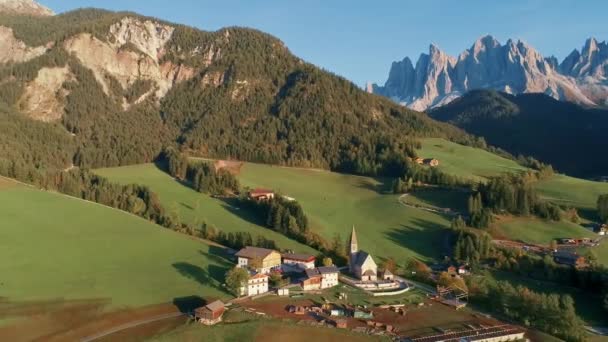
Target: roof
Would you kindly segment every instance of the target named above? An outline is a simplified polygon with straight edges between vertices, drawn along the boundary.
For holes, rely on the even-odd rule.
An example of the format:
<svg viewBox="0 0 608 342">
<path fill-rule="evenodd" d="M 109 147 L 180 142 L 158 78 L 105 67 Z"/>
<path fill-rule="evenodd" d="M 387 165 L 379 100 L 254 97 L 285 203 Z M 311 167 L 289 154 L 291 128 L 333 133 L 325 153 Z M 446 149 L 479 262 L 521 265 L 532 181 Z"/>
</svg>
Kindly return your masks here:
<svg viewBox="0 0 608 342">
<path fill-rule="evenodd" d="M 307 254 L 287 253 L 282 255 L 283 258 L 286 259 L 300 261 L 307 262 L 311 262 L 315 260 L 315 256 Z"/>
<path fill-rule="evenodd" d="M 384 275 L 392 275 L 392 272 L 390 270 L 386 269 L 384 269 L 383 272 Z"/>
<path fill-rule="evenodd" d="M 238 257 L 249 258 L 247 259 L 259 258 L 263 259 L 269 255 L 273 252 L 275 252 L 274 250 L 256 247 L 247 246 L 235 254 Z"/>
<path fill-rule="evenodd" d="M 354 244 L 358 245 L 356 232 L 355 229 L 354 225 L 353 225 L 351 234 L 350 245 L 352 246 Z"/>
<path fill-rule="evenodd" d="M 223 309 L 224 309 L 225 306 L 223 302 L 219 300 L 217 300 L 205 306 L 208 309 L 212 311 L 217 311 Z"/>
<path fill-rule="evenodd" d="M 416 342 L 436 342 L 440 341 L 445 342 L 471 341 L 487 340 L 487 339 L 524 333 L 523 331 L 517 327 L 506 325 L 502 325 L 500 326 L 488 327 L 477 329 L 445 333 L 409 338 L 409 341 Z"/>
<path fill-rule="evenodd" d="M 314 268 L 315 269 L 306 269 L 305 272 L 308 278 L 311 278 L 321 276 L 321 275 L 318 269 Z"/>
<path fill-rule="evenodd" d="M 269 189 L 257 188 L 251 191 L 250 190 L 250 195 L 255 196 L 266 195 L 270 194 L 274 194 L 274 191 Z"/>
<path fill-rule="evenodd" d="M 253 275 L 249 278 L 250 280 L 255 279 L 269 278 L 268 277 L 268 275 L 260 273 Z"/>
<path fill-rule="evenodd" d="M 324 274 L 337 273 L 339 272 L 338 268 L 335 266 L 326 266 L 324 267 L 318 267 L 317 269 L 320 274 Z"/>
<path fill-rule="evenodd" d="M 367 252 L 363 251 L 359 251 L 356 255 L 354 262 L 355 265 L 358 266 L 362 266 L 368 258 L 372 258 L 371 257 Z"/>
</svg>

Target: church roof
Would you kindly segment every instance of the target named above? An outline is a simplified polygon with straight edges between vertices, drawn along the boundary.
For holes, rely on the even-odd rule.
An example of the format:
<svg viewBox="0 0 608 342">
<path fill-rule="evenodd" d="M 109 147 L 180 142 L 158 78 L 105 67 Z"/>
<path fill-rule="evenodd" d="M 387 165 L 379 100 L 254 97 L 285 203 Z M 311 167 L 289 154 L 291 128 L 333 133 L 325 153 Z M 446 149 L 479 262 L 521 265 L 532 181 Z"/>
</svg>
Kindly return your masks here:
<svg viewBox="0 0 608 342">
<path fill-rule="evenodd" d="M 353 225 L 351 236 L 350 242 L 351 246 L 354 244 L 358 245 L 357 237 L 355 229 L 355 228 Z"/>
<path fill-rule="evenodd" d="M 354 261 L 354 265 L 358 266 L 362 266 L 368 258 L 372 258 L 372 262 L 373 260 L 373 259 L 367 252 L 363 251 L 359 251 L 356 255 Z"/>
<path fill-rule="evenodd" d="M 375 275 L 376 273 L 372 270 L 370 269 L 366 271 L 362 274 L 366 276 L 372 275 Z"/>
</svg>

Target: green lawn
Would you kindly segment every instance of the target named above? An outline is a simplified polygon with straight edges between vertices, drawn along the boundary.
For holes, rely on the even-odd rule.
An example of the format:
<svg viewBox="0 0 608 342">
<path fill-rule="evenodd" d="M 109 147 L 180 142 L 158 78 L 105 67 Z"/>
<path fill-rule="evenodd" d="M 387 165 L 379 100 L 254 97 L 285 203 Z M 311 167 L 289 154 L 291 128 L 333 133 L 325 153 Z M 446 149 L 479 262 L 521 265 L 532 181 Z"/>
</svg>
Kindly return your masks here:
<svg viewBox="0 0 608 342">
<path fill-rule="evenodd" d="M 427 189 L 423 190 L 417 190 L 410 193 L 403 199 L 406 203 L 436 209 L 450 208 L 460 213 L 466 213 L 468 200 L 470 193 L 467 191 L 456 191 L 444 189 Z"/>
<path fill-rule="evenodd" d="M 259 225 L 253 217 L 246 212 L 239 210 L 222 199 L 214 199 L 207 195 L 199 193 L 181 184 L 152 164 L 143 164 L 123 167 L 97 170 L 95 172 L 115 182 L 126 184 L 136 183 L 146 185 L 159 195 L 161 201 L 167 210 L 178 212 L 181 220 L 192 224 L 204 222 L 214 225 L 226 232 L 234 232 L 247 231 L 254 236 L 261 235 L 273 240 L 281 247 L 303 252 L 314 253 L 315 250 Z"/>
<path fill-rule="evenodd" d="M 416 256 L 425 259 L 437 258 L 441 256 L 442 228 L 450 225 L 447 218 L 421 210 L 407 208 L 398 202 L 398 196 L 382 193 L 389 185 L 372 178 L 347 175 L 323 171 L 280 167 L 257 164 L 245 164 L 241 169 L 239 179 L 244 186 L 269 188 L 295 198 L 300 202 L 311 221 L 312 228 L 326 238 L 331 239 L 338 233 L 345 243 L 354 224 L 358 230 L 360 247 L 376 256 L 385 257 L 392 256 L 402 263 L 407 257 Z M 277 241 L 281 247 L 287 247 L 306 252 L 308 247 L 296 243 L 254 223 L 247 213 L 227 206 L 225 202 L 198 193 L 178 183 L 151 164 L 99 170 L 99 174 L 122 183 L 138 183 L 150 186 L 152 190 L 158 193 L 162 202 L 169 208 L 177 208 L 183 219 L 190 221 L 203 220 L 227 231 L 249 231 L 253 234 L 263 234 Z"/>
<path fill-rule="evenodd" d="M 423 158 L 434 158 L 440 161 L 439 169 L 447 173 L 466 178 L 477 180 L 482 180 L 489 176 L 493 176 L 508 172 L 513 172 L 525 170 L 525 168 L 514 161 L 510 160 L 480 149 L 461 145 L 439 138 L 429 138 L 421 140 L 423 148 L 418 151 L 418 155 Z"/>
<path fill-rule="evenodd" d="M 595 211 L 597 207 L 597 199 L 600 194 L 608 194 L 608 183 L 590 181 L 571 177 L 563 175 L 557 175 L 548 180 L 539 182 L 537 187 L 545 198 L 562 204 L 566 204 L 575 207 Z"/>
<path fill-rule="evenodd" d="M 581 238 L 585 237 L 594 238 L 598 238 L 598 235 L 580 225 L 565 221 L 556 222 L 543 220 L 535 218 L 516 218 L 510 219 L 503 222 L 498 222 L 499 233 L 503 234 L 507 237 L 514 240 L 518 240 L 529 243 L 548 245 L 551 240 L 562 238 Z"/>
<path fill-rule="evenodd" d="M 15 186 L 0 190 L 0 282 L 0 296 L 16 301 L 30 300 L 69 299 L 110 299 L 113 306 L 139 306 L 172 301 L 179 297 L 193 296 L 226 298 L 230 296 L 220 289 L 224 274 L 230 265 L 220 255 L 219 249 L 178 234 L 134 216 L 95 204 L 53 193 L 40 191 L 24 186 Z"/>
<path fill-rule="evenodd" d="M 406 207 L 399 203 L 397 195 L 384 193 L 390 185 L 390 180 L 376 179 L 315 170 L 288 168 L 248 163 L 243 166 L 239 177 L 243 185 L 251 187 L 267 187 L 296 199 L 301 203 L 313 226 L 325 238 L 330 239 L 338 233 L 345 242 L 354 224 L 357 230 L 359 246 L 377 256 L 385 257 L 392 256 L 399 262 L 404 262 L 406 258 L 413 256 L 425 259 L 435 258 L 441 256 L 442 228 L 449 226 L 448 219 L 433 213 Z"/>
</svg>

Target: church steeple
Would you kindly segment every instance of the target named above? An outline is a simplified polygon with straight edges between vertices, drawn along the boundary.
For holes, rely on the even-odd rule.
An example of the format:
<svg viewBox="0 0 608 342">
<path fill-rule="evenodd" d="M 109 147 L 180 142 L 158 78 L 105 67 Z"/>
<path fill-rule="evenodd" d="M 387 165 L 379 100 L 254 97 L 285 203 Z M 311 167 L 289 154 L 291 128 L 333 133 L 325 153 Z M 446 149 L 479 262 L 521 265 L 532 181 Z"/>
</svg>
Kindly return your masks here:
<svg viewBox="0 0 608 342">
<path fill-rule="evenodd" d="M 355 228 L 353 224 L 352 231 L 350 241 L 350 252 L 351 256 L 359 251 L 357 238 Z"/>
</svg>

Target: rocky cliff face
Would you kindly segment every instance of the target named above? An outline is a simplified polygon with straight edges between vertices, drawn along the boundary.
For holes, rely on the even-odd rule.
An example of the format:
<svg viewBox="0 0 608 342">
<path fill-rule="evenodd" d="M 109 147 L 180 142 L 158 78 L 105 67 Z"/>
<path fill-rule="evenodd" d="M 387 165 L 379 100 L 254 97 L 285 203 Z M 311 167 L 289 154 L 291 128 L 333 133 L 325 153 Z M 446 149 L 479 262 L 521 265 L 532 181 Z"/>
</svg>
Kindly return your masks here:
<svg viewBox="0 0 608 342">
<path fill-rule="evenodd" d="M 555 57 L 545 57 L 532 47 L 521 41 L 508 40 L 504 46 L 491 36 L 484 36 L 475 42 L 472 47 L 462 53 L 456 58 L 447 55 L 434 45 L 430 46 L 428 54 L 422 54 L 414 68 L 409 58 L 393 63 L 387 80 L 384 86 L 373 85 L 373 92 L 387 96 L 398 102 L 417 110 L 423 110 L 445 104 L 473 89 L 493 89 L 512 94 L 527 93 L 544 93 L 556 99 L 566 100 L 589 106 L 603 105 L 608 93 L 608 86 L 606 79 L 608 68 L 608 48 L 606 43 L 599 44 L 593 39 L 588 40 L 581 53 L 576 50 L 560 64 Z"/>
<path fill-rule="evenodd" d="M 0 13 L 5 13 L 22 15 L 45 16 L 49 16 L 54 15 L 54 12 L 48 8 L 32 0 L 0 0 Z"/>
</svg>

